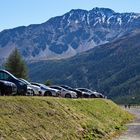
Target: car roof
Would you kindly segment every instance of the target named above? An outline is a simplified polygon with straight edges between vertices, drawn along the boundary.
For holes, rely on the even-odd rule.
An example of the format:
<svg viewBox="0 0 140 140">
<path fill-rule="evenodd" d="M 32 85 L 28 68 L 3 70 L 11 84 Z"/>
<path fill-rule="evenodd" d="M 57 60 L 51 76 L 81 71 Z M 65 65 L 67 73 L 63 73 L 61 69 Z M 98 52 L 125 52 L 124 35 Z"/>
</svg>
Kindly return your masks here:
<svg viewBox="0 0 140 140">
<path fill-rule="evenodd" d="M 40 85 L 40 83 L 32 82 L 30 83 L 33 84 Z"/>
<path fill-rule="evenodd" d="M 53 85 L 49 87 L 53 88 L 57 87 L 63 89 L 67 91 L 69 91 L 69 90 L 62 87 L 58 85 Z"/>
<path fill-rule="evenodd" d="M 60 85 L 60 87 L 71 89 L 74 89 L 72 87 L 65 85 Z"/>
</svg>

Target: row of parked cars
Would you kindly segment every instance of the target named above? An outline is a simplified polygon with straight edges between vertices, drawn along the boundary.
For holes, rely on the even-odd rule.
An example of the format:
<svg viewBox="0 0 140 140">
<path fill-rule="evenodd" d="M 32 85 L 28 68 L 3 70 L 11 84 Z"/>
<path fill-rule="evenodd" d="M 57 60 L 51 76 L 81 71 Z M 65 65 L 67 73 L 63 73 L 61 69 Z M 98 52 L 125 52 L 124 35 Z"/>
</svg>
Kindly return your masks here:
<svg viewBox="0 0 140 140">
<path fill-rule="evenodd" d="M 0 70 L 0 95 L 18 95 L 35 96 L 53 96 L 57 97 L 59 96 L 67 98 L 83 98 L 81 97 L 88 98 L 104 98 L 106 97 L 102 94 L 98 92 L 94 91 L 84 88 L 72 88 L 68 86 L 64 85 L 57 85 L 47 86 L 43 84 L 39 83 L 31 82 L 33 83 L 31 83 L 26 80 L 21 78 L 17 78 L 13 75 L 7 71 L 5 70 Z"/>
</svg>

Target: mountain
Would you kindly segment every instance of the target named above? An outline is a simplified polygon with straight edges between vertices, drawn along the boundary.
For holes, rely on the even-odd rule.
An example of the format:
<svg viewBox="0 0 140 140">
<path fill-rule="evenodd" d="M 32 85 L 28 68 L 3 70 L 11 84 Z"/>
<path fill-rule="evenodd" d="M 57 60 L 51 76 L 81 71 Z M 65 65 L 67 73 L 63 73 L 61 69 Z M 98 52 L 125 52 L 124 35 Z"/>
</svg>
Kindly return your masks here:
<svg viewBox="0 0 140 140">
<path fill-rule="evenodd" d="M 140 96 L 140 29 L 137 29 L 122 37 L 110 43 L 105 44 L 97 47 L 86 52 L 84 52 L 74 57 L 64 60 L 44 61 L 33 63 L 29 65 L 30 69 L 30 77 L 32 81 L 44 82 L 49 79 L 55 84 L 66 84 L 75 87 L 86 87 L 91 89 L 95 89 L 98 91 L 102 92 L 109 97 L 116 99 L 120 97 L 125 97 L 125 98 L 129 97 L 131 101 L 132 96 L 136 97 Z"/>
<path fill-rule="evenodd" d="M 4 59 L 8 57 L 12 50 L 16 47 L 19 49 L 22 55 L 26 60 L 31 61 L 48 60 L 53 59 L 57 59 L 68 58 L 93 48 L 96 46 L 110 42 L 128 33 L 136 28 L 140 27 L 140 14 L 134 13 L 117 13 L 110 9 L 104 8 L 94 8 L 89 11 L 79 9 L 75 10 L 72 10 L 64 15 L 52 18 L 46 22 L 41 24 L 35 25 L 31 25 L 26 27 L 24 26 L 11 29 L 0 32 L 0 59 Z"/>
</svg>

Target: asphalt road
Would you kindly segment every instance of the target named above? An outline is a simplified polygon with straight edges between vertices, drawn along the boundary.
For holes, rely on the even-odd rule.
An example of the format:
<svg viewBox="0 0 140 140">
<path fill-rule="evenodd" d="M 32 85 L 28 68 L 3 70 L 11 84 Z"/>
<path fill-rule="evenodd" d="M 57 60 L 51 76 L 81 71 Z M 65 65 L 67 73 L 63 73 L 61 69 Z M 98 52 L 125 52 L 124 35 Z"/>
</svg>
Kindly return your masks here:
<svg viewBox="0 0 140 140">
<path fill-rule="evenodd" d="M 128 129 L 127 130 L 126 132 L 125 132 L 121 135 L 114 139 L 112 140 L 140 140 L 140 107 L 132 107 L 129 109 L 125 109 L 131 113 L 135 114 L 136 115 L 136 119 L 134 120 L 130 123 L 126 125 Z"/>
</svg>

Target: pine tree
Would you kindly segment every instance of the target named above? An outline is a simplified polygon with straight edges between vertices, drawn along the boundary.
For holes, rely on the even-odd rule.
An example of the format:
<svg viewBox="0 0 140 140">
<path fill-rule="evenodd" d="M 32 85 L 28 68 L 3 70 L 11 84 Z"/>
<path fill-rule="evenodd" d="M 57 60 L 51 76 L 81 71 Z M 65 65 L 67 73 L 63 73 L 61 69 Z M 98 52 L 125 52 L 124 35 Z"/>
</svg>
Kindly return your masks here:
<svg viewBox="0 0 140 140">
<path fill-rule="evenodd" d="M 52 81 L 51 80 L 47 80 L 45 83 L 46 86 L 51 86 L 52 85 Z"/>
<path fill-rule="evenodd" d="M 6 61 L 5 65 L 5 69 L 9 71 L 11 73 L 18 78 L 22 78 L 27 79 L 27 69 L 26 65 L 19 52 L 17 48 L 15 48 L 9 56 Z"/>
</svg>

